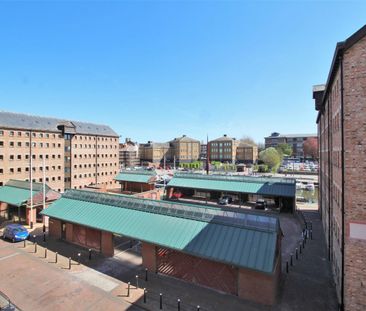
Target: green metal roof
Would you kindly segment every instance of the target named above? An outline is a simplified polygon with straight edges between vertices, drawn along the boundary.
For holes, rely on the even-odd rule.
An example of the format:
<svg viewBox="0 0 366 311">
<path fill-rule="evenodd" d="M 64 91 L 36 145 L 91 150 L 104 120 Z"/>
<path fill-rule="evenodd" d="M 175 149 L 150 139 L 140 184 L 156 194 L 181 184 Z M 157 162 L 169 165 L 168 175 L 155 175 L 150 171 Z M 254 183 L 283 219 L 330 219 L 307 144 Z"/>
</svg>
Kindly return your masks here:
<svg viewBox="0 0 366 311">
<path fill-rule="evenodd" d="M 5 186 L 0 187 L 0 202 L 4 202 L 9 204 L 11 205 L 20 206 L 24 204 L 31 197 L 30 192 L 31 191 L 27 189 L 10 186 L 5 185 Z M 33 191 L 33 195 L 37 193 L 39 191 Z"/>
<path fill-rule="evenodd" d="M 151 171 L 121 171 L 115 178 L 115 180 L 120 181 L 136 182 L 143 183 L 151 183 L 156 175 L 156 173 Z"/>
<path fill-rule="evenodd" d="M 241 193 L 246 193 L 274 196 L 291 197 L 295 197 L 296 189 L 296 185 L 295 180 L 291 179 L 251 177 L 243 176 L 204 175 L 198 174 L 186 174 L 178 173 L 173 176 L 167 186 L 170 187 L 177 187 L 199 189 L 218 191 Z"/>
<path fill-rule="evenodd" d="M 277 236 L 279 232 L 278 218 L 237 212 L 229 212 L 218 209 L 205 209 L 199 207 L 168 202 L 127 197 L 76 190 L 69 190 L 60 199 L 44 210 L 41 214 L 54 218 L 111 232 L 197 256 L 232 265 L 256 270 L 268 273 L 273 273 Z"/>
</svg>

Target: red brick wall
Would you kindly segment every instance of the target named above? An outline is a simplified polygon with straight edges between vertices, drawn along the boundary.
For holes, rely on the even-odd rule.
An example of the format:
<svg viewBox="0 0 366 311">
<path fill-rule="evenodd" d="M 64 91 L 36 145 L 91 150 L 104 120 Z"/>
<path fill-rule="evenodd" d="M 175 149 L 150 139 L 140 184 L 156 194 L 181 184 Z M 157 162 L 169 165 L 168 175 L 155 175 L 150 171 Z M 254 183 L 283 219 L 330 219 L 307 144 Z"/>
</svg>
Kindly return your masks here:
<svg viewBox="0 0 366 311">
<path fill-rule="evenodd" d="M 73 225 L 69 223 L 66 223 L 66 240 L 70 242 L 73 242 L 74 241 L 73 234 Z"/>
<path fill-rule="evenodd" d="M 344 59 L 344 108 L 345 118 L 344 122 L 345 130 L 345 213 L 346 227 L 352 222 L 366 222 L 366 131 L 366 36 L 345 52 Z M 348 231 L 345 238 L 345 304 L 346 310 L 366 310 L 366 240 L 358 240 L 350 239 Z"/>
<path fill-rule="evenodd" d="M 269 305 L 273 305 L 276 301 L 278 293 L 281 267 L 280 263 L 281 261 L 279 257 L 276 265 L 276 269 L 274 274 L 266 274 L 246 269 L 239 269 L 238 296 L 241 298 L 254 301 L 258 303 Z"/>
<path fill-rule="evenodd" d="M 114 247 L 113 238 L 113 234 L 108 232 L 102 231 L 101 234 L 101 251 L 103 255 L 109 257 L 113 257 L 114 253 Z"/>
<path fill-rule="evenodd" d="M 50 218 L 49 221 L 49 235 L 55 238 L 61 238 L 62 233 L 61 222 L 61 221 L 54 219 Z"/>
<path fill-rule="evenodd" d="M 156 255 L 156 246 L 148 243 L 142 242 L 142 254 L 143 266 L 153 273 L 157 272 Z"/>
</svg>

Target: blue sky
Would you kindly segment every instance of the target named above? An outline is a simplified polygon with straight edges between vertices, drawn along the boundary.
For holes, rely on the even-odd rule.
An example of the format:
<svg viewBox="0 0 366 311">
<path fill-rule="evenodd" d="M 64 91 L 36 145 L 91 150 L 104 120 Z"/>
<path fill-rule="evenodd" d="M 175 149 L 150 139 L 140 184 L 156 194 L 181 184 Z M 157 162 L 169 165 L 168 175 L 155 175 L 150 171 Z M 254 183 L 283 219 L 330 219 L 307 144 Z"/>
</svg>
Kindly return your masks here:
<svg viewBox="0 0 366 311">
<path fill-rule="evenodd" d="M 366 2 L 214 2 L 136 1 L 92 2 L 80 1 L 6 2 L 0 1 L 0 110 L 12 111 L 108 124 L 122 136 L 142 142 L 149 140 L 166 141 L 183 134 L 199 139 L 216 138 L 225 133 L 233 137 L 251 136 L 258 142 L 274 131 L 285 133 L 316 132 L 314 104 L 312 98 L 312 86 L 326 81 L 336 42 L 345 39 L 366 23 Z"/>
</svg>

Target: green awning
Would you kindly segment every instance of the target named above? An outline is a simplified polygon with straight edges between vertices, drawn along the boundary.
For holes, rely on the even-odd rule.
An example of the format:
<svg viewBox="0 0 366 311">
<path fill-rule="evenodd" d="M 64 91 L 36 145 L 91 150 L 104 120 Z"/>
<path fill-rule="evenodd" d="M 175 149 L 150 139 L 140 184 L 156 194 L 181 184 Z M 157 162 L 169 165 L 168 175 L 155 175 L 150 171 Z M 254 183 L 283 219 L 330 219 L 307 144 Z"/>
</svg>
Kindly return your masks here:
<svg viewBox="0 0 366 311">
<path fill-rule="evenodd" d="M 201 208 L 182 204 L 176 205 L 170 202 L 119 196 L 108 194 L 92 193 L 79 190 L 68 190 L 63 197 L 41 212 L 45 216 L 110 232 L 157 245 L 215 261 L 268 273 L 273 273 L 276 250 L 276 243 L 279 232 L 278 218 L 250 214 L 225 212 L 219 209 L 209 209 L 205 211 Z"/>
<path fill-rule="evenodd" d="M 195 189 L 217 191 L 239 193 L 257 194 L 262 195 L 288 197 L 295 197 L 296 189 L 296 185 L 293 180 L 289 180 L 273 178 L 261 178 L 253 177 L 231 176 L 206 175 L 190 174 L 176 174 L 170 181 L 167 186 L 172 187 L 190 188 Z"/>
<path fill-rule="evenodd" d="M 124 172 L 120 172 L 115 178 L 115 180 L 120 181 L 134 182 L 141 183 L 153 183 L 156 176 L 156 174 L 148 172 L 147 172 L 125 171 Z"/>
<path fill-rule="evenodd" d="M 4 202 L 10 204 L 10 205 L 19 206 L 23 205 L 31 196 L 30 194 L 30 190 L 28 189 L 19 188 L 5 185 L 6 186 L 0 187 L 0 202 Z M 37 193 L 39 191 L 33 191 L 33 195 Z"/>
</svg>

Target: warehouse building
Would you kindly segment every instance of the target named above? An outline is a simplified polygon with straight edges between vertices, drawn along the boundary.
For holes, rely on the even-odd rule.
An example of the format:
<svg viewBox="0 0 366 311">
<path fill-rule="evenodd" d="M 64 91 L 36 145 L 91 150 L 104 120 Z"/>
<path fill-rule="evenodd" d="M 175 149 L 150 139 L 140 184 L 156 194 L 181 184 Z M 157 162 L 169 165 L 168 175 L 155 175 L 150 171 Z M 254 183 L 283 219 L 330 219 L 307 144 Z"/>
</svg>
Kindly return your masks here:
<svg viewBox="0 0 366 311">
<path fill-rule="evenodd" d="M 121 193 L 136 193 L 154 190 L 156 181 L 157 175 L 155 171 L 147 171 L 143 170 L 129 171 L 121 171 L 115 178 L 116 181 L 120 183 L 121 187 Z"/>
<path fill-rule="evenodd" d="M 18 180 L 9 180 L 4 186 L 0 187 L 0 219 L 4 221 L 9 220 L 20 222 L 26 222 L 29 226 L 33 222 L 43 222 L 43 217 L 39 214 L 43 209 L 43 184 L 39 183 L 33 183 L 31 192 L 30 186 L 31 188 L 30 182 Z M 52 202 L 56 200 L 61 196 L 58 192 L 54 191 L 45 184 L 45 208 Z"/>
<path fill-rule="evenodd" d="M 174 195 L 178 193 L 180 197 L 204 201 L 216 201 L 221 197 L 228 194 L 238 206 L 254 204 L 259 200 L 265 200 L 270 205 L 282 212 L 292 212 L 295 210 L 296 184 L 295 179 L 285 178 L 273 178 L 242 176 L 212 175 L 208 175 L 184 173 L 176 173 L 167 186 L 167 196 L 171 199 L 178 196 Z"/>
<path fill-rule="evenodd" d="M 260 303 L 271 305 L 276 300 L 281 270 L 281 232 L 278 219 L 274 217 L 238 212 L 230 212 L 215 208 L 136 198 L 125 196 L 91 192 L 80 190 L 69 190 L 60 199 L 41 213 L 50 217 L 49 228 L 49 235 L 87 247 L 92 247 L 107 256 L 113 256 L 113 238 L 114 234 L 141 241 L 143 265 L 151 271 L 181 279 Z"/>
</svg>

